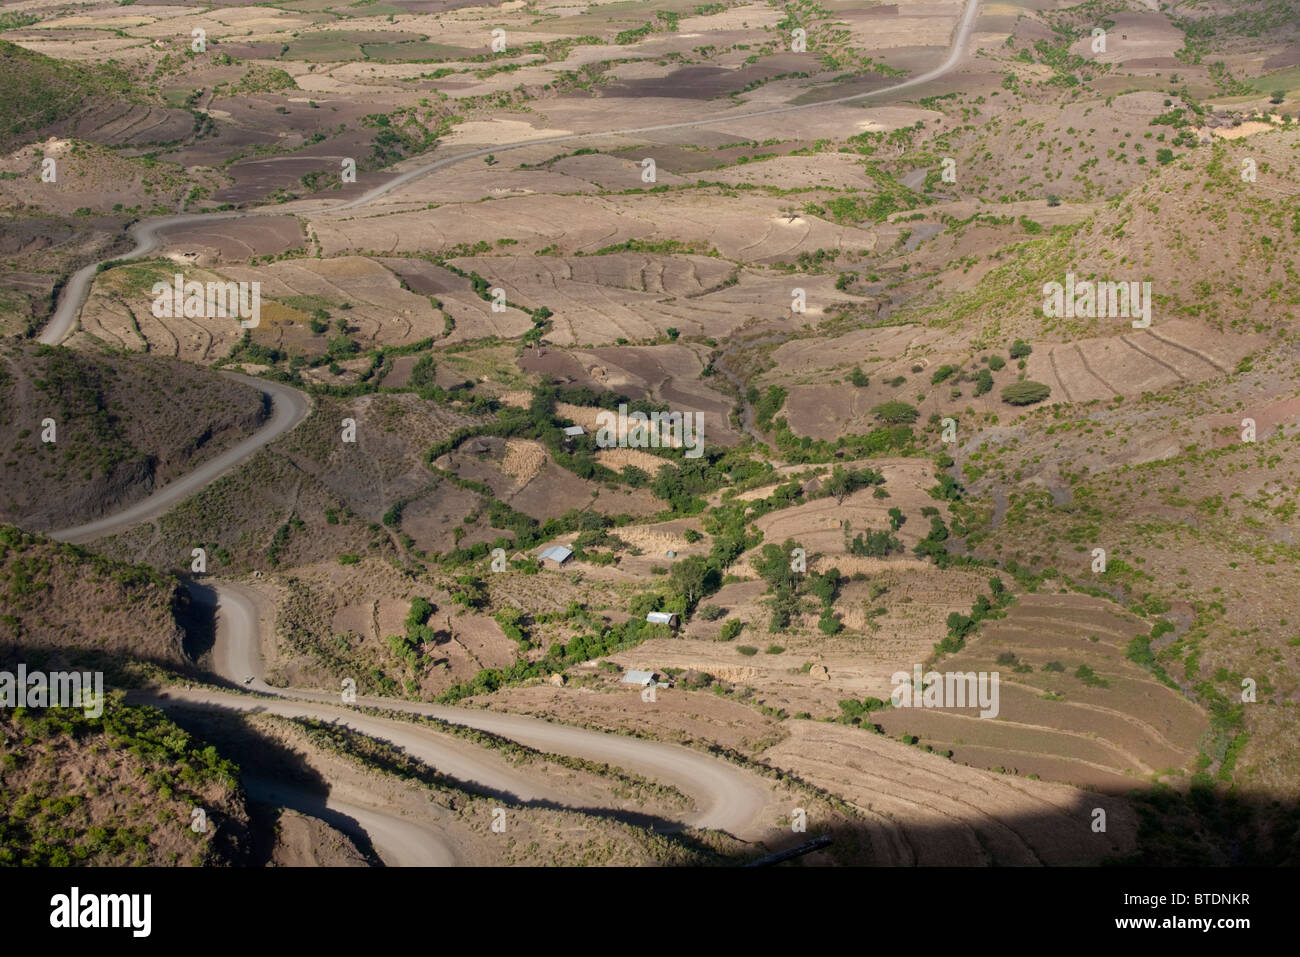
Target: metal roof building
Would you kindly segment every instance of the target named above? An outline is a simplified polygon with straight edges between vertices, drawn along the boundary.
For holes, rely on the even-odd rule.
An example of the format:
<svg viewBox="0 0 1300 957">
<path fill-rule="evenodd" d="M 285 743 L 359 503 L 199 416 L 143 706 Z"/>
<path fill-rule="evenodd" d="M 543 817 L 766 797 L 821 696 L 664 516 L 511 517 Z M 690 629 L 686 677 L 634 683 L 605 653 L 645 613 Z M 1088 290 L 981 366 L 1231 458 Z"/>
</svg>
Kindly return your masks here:
<svg viewBox="0 0 1300 957">
<path fill-rule="evenodd" d="M 550 546 L 540 553 L 539 559 L 549 559 L 561 565 L 568 561 L 573 555 L 573 551 L 565 546 Z"/>
</svg>

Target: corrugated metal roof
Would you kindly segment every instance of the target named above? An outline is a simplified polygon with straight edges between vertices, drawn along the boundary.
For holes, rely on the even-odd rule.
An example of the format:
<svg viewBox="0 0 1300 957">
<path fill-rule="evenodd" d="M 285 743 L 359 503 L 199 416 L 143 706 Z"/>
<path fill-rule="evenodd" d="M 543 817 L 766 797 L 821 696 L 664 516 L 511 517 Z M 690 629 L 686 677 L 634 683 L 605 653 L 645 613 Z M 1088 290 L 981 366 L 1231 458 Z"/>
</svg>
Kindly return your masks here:
<svg viewBox="0 0 1300 957">
<path fill-rule="evenodd" d="M 568 560 L 573 555 L 573 551 L 566 547 L 557 545 L 549 547 L 539 554 L 539 558 L 552 560 L 558 563 L 562 563 Z"/>
<path fill-rule="evenodd" d="M 646 621 L 651 623 L 670 624 L 675 615 L 670 613 L 652 612 L 646 615 Z"/>
<path fill-rule="evenodd" d="M 567 436 L 580 436 L 586 434 L 584 428 L 578 424 L 574 426 L 566 427 L 563 429 L 563 433 Z"/>
<path fill-rule="evenodd" d="M 650 671 L 636 670 L 629 670 L 622 680 L 622 683 L 629 684 L 633 684 L 645 686 L 651 684 L 654 680 L 654 673 Z"/>
</svg>

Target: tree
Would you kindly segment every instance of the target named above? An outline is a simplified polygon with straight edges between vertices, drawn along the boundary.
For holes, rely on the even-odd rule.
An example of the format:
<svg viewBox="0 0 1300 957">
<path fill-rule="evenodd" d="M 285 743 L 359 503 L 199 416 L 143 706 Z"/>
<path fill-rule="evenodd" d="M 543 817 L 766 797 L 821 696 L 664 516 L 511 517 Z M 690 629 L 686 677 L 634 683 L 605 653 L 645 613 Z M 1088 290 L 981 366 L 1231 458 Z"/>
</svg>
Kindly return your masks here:
<svg viewBox="0 0 1300 957">
<path fill-rule="evenodd" d="M 776 590 L 782 587 L 793 589 L 794 581 L 794 573 L 791 567 L 791 553 L 798 545 L 792 541 L 788 540 L 782 547 L 772 543 L 763 544 L 760 554 L 751 559 L 753 566 L 763 580 Z"/>
<path fill-rule="evenodd" d="M 1009 348 L 1009 354 L 1012 359 L 1020 359 L 1026 357 L 1032 353 L 1032 347 L 1021 339 L 1016 339 Z"/>
<path fill-rule="evenodd" d="M 879 421 L 889 424 L 908 424 L 916 421 L 919 411 L 914 407 L 904 402 L 896 400 L 892 400 L 872 408 L 872 412 Z"/>
<path fill-rule="evenodd" d="M 914 547 L 913 551 L 917 556 L 933 558 L 936 562 L 941 564 L 947 559 L 947 550 L 944 544 L 949 535 L 948 529 L 940 517 L 936 514 L 931 517 L 931 529 L 927 536 Z"/>
<path fill-rule="evenodd" d="M 980 370 L 976 377 L 976 381 L 974 393 L 977 396 L 985 394 L 992 390 L 994 383 L 993 377 L 990 371 L 986 368 Z"/>
<path fill-rule="evenodd" d="M 1280 104 L 1286 99 L 1286 90 L 1275 90 L 1271 92 L 1270 103 L 1275 104 Z"/>
<path fill-rule="evenodd" d="M 1030 380 L 1014 383 L 1004 388 L 1001 394 L 1003 401 L 1009 404 L 1020 406 L 1032 404 L 1043 401 L 1050 395 L 1050 387 L 1044 384 Z"/>
<path fill-rule="evenodd" d="M 675 563 L 672 567 L 669 580 L 675 591 L 686 599 L 687 608 L 691 608 L 710 588 L 717 578 L 717 573 L 702 556 L 689 556 Z"/>
<path fill-rule="evenodd" d="M 777 587 L 774 593 L 768 600 L 771 616 L 768 628 L 773 631 L 783 631 L 788 627 L 793 617 L 800 612 L 800 602 L 792 584 L 782 584 Z"/>
<path fill-rule="evenodd" d="M 327 347 L 327 354 L 333 357 L 352 355 L 359 351 L 359 347 L 357 343 L 350 339 L 345 335 L 339 335 L 330 340 Z"/>
<path fill-rule="evenodd" d="M 435 386 L 435 365 L 431 355 L 426 354 L 418 359 L 412 369 L 408 379 L 408 385 L 418 393 Z"/>
<path fill-rule="evenodd" d="M 850 554 L 879 558 L 883 558 L 892 552 L 902 550 L 902 544 L 895 536 L 884 530 L 869 530 L 865 533 L 860 533 L 848 544 L 847 548 Z"/>
<path fill-rule="evenodd" d="M 956 639 L 961 640 L 971 631 L 975 624 L 974 619 L 956 612 L 952 612 L 947 616 L 946 625 L 949 633 Z"/>
<path fill-rule="evenodd" d="M 868 376 L 865 375 L 860 368 L 855 366 L 849 377 L 851 384 L 857 387 L 867 387 L 870 381 Z"/>
<path fill-rule="evenodd" d="M 857 490 L 872 485 L 877 485 L 883 482 L 883 475 L 871 469 L 855 469 L 847 470 L 838 465 L 833 468 L 831 476 L 827 478 L 824 487 L 826 494 L 836 498 L 838 504 L 842 504 L 845 498 Z"/>
<path fill-rule="evenodd" d="M 456 579 L 458 588 L 451 595 L 453 601 L 467 608 L 478 608 L 485 604 L 487 599 L 487 594 L 485 583 L 473 574 L 460 576 Z"/>
<path fill-rule="evenodd" d="M 898 530 L 906 520 L 906 518 L 898 507 L 893 507 L 888 510 L 888 515 L 891 528 L 894 532 Z"/>
</svg>

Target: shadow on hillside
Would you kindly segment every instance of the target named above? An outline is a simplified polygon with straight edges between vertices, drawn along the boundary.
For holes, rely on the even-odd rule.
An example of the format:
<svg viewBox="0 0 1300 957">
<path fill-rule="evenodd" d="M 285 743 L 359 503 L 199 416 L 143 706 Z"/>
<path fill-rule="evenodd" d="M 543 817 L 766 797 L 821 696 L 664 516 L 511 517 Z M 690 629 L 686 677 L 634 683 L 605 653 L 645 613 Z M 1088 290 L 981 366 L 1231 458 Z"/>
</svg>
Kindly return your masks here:
<svg viewBox="0 0 1300 957">
<path fill-rule="evenodd" d="M 321 820 L 350 837 L 364 859 L 373 866 L 383 866 L 362 825 L 346 815 L 325 807 L 331 788 L 327 780 L 297 752 L 271 736 L 260 733 L 235 712 L 181 706 L 166 708 L 169 719 L 199 739 L 215 743 L 222 755 L 239 766 L 241 782 L 249 799 L 251 841 L 241 863 L 250 866 L 264 866 L 270 862 L 277 843 L 278 808 L 284 807 Z"/>
<path fill-rule="evenodd" d="M 215 612 L 219 598 L 215 589 L 198 581 L 186 580 L 182 586 L 189 600 L 179 602 L 176 611 L 177 622 L 184 632 L 183 651 L 189 661 L 197 664 L 210 654 L 215 645 L 216 635 L 216 623 Z"/>
<path fill-rule="evenodd" d="M 1300 806 L 1261 792 L 1235 796 L 1202 788 L 1179 792 L 1162 787 L 1118 798 L 1085 793 L 1075 805 L 1042 814 L 989 815 L 973 824 L 937 825 L 894 815 L 887 828 L 843 821 L 828 827 L 818 827 L 810 820 L 807 833 L 785 834 L 767 842 L 771 853 L 792 849 L 823 835 L 832 838 L 829 846 L 772 866 L 866 865 L 871 866 L 1009 866 L 1194 867 L 1216 868 L 1300 866 Z M 1122 841 L 1112 825 L 1110 835 L 1091 831 L 1093 805 L 1118 805 L 1132 813 L 1129 828 L 1136 826 L 1136 841 Z M 734 863 L 752 863 L 753 855 Z"/>
</svg>

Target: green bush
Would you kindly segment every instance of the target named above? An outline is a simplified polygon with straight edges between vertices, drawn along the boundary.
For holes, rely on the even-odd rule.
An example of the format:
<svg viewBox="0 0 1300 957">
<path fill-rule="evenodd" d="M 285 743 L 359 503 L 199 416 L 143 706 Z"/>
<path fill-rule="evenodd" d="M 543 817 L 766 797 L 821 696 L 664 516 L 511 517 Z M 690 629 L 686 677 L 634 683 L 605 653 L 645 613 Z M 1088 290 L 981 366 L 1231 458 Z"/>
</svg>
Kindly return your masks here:
<svg viewBox="0 0 1300 957">
<path fill-rule="evenodd" d="M 745 645 L 741 645 L 736 648 L 738 653 L 744 656 L 753 656 L 757 654 L 758 650 L 756 647 Z"/>
<path fill-rule="evenodd" d="M 904 402 L 896 400 L 891 400 L 873 408 L 872 412 L 878 420 L 890 424 L 908 424 L 916 421 L 920 412 L 914 407 Z"/>
<path fill-rule="evenodd" d="M 1004 388 L 1001 394 L 1003 401 L 1013 405 L 1022 406 L 1041 402 L 1050 395 L 1050 387 L 1044 384 L 1030 380 L 1014 383 Z"/>
</svg>

